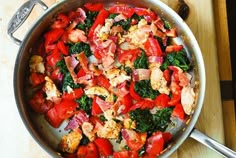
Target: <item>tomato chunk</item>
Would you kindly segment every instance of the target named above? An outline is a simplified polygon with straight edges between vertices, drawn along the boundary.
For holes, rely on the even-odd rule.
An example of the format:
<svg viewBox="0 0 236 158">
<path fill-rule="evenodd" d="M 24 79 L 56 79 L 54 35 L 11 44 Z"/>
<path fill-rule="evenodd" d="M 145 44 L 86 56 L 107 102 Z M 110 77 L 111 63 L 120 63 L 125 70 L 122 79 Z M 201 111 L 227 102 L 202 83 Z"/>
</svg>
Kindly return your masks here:
<svg viewBox="0 0 236 158">
<path fill-rule="evenodd" d="M 150 137 L 147 139 L 146 146 L 146 152 L 151 155 L 156 155 L 161 154 L 159 153 L 163 150 L 164 146 L 164 140 L 162 132 L 157 132 L 155 133 Z"/>
<path fill-rule="evenodd" d="M 102 138 L 96 138 L 98 139 L 94 139 L 96 140 L 94 141 L 96 145 L 97 146 L 99 151 L 102 156 L 109 156 L 113 154 L 113 149 L 112 145 L 108 139 Z"/>
<path fill-rule="evenodd" d="M 96 4 L 91 3 L 87 3 L 83 6 L 90 11 L 99 11 L 103 9 L 104 7 L 105 6 L 101 3 L 94 3 Z"/>
<path fill-rule="evenodd" d="M 55 108 L 57 112 L 59 118 L 60 117 L 62 119 L 66 119 L 72 116 L 76 110 L 77 104 L 75 101 L 71 100 L 62 100 L 60 103 L 55 105 Z"/>
<path fill-rule="evenodd" d="M 55 128 L 58 128 L 60 126 L 64 119 L 63 119 L 60 117 L 59 116 L 57 111 L 55 107 L 52 108 L 48 111 L 47 112 L 45 115 L 46 120 L 50 123 L 49 124 Z"/>
</svg>

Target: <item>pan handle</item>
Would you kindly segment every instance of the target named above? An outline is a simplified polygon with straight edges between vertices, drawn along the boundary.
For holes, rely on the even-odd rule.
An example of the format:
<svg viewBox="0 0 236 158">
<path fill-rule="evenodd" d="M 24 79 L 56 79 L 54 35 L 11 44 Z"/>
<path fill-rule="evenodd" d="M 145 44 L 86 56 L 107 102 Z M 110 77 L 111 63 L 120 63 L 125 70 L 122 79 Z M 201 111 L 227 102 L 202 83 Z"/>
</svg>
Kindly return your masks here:
<svg viewBox="0 0 236 158">
<path fill-rule="evenodd" d="M 193 129 L 190 135 L 190 137 L 194 139 L 208 147 L 213 150 L 225 157 L 230 158 L 236 158 L 236 152 L 226 147 L 215 140 L 209 137 L 196 129 Z"/>
<path fill-rule="evenodd" d="M 13 33 L 23 24 L 30 14 L 33 8 L 37 3 L 42 6 L 43 9 L 46 10 L 48 9 L 48 7 L 45 3 L 40 0 L 30 0 L 26 2 L 25 2 L 17 11 L 13 16 L 10 21 L 8 25 L 8 31 L 7 31 L 10 38 L 18 45 L 22 44 L 21 43 L 21 40 L 20 40 L 13 36 Z"/>
</svg>

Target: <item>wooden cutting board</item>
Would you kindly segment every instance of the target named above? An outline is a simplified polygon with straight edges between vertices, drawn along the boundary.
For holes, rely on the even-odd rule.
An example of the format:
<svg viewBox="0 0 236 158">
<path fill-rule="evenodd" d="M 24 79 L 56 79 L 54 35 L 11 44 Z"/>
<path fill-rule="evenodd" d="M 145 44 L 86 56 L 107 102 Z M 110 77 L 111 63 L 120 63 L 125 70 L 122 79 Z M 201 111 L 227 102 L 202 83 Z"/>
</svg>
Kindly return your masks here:
<svg viewBox="0 0 236 158">
<path fill-rule="evenodd" d="M 215 30 L 214 22 L 213 5 L 213 1 L 199 0 L 186 0 L 186 1 L 190 8 L 190 12 L 189 16 L 186 21 L 189 26 L 196 37 L 202 51 L 205 63 L 207 80 L 206 92 L 204 104 L 202 112 L 196 125 L 196 128 L 220 142 L 224 142 L 223 122 L 222 113 L 221 101 L 220 96 L 218 67 L 217 56 L 217 52 Z M 170 157 L 175 158 L 191 158 L 189 157 L 198 158 L 216 158 L 220 156 L 206 147 L 192 139 L 188 138 L 179 149 Z M 4 37 L 6 39 L 6 32 L 7 24 L 11 17 L 16 11 L 26 0 L 22 0 L 14 1 L 14 4 L 10 1 L 1 0 L 0 17 L 1 26 L 0 29 L 1 37 Z M 51 157 L 29 136 L 27 136 L 27 139 L 23 139 L 28 142 L 25 144 L 18 143 L 17 148 L 24 150 L 18 157 L 26 158 L 37 157 L 44 158 Z M 42 14 L 44 11 L 38 6 L 36 6 L 29 18 L 16 34 L 16 36 L 23 40 L 25 33 L 29 28 L 35 20 L 35 18 Z M 13 44 L 11 40 L 5 40 L 4 47 L 1 41 L 1 51 L 11 50 L 11 53 L 16 54 L 19 48 Z M 161 0 L 164 2 L 175 10 L 178 8 L 178 0 Z M 57 2 L 56 0 L 42 0 L 49 6 Z M 13 66 L 14 60 L 14 56 L 13 59 L 8 59 L 11 64 L 11 72 Z M 2 68 L 6 68 L 4 64 Z M 9 53 L 8 51 L 3 53 Z"/>
</svg>

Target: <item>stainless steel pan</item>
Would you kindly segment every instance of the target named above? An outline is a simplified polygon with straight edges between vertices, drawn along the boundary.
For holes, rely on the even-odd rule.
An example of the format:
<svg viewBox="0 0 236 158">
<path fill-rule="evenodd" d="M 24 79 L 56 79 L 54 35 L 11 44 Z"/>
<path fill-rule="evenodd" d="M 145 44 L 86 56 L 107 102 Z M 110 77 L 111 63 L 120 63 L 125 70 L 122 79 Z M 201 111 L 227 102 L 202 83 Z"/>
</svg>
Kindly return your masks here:
<svg viewBox="0 0 236 158">
<path fill-rule="evenodd" d="M 15 62 L 14 77 L 14 85 L 15 99 L 22 119 L 28 130 L 37 142 L 49 153 L 54 157 L 61 157 L 61 154 L 57 150 L 57 145 L 59 142 L 61 137 L 64 133 L 64 124 L 59 129 L 55 129 L 48 125 L 48 124 L 43 117 L 32 112 L 26 102 L 25 93 L 25 73 L 27 70 L 27 65 L 31 52 L 32 48 L 39 37 L 48 26 L 50 21 L 54 15 L 60 12 L 67 12 L 81 6 L 85 3 L 90 2 L 101 2 L 108 6 L 114 5 L 116 2 L 124 3 L 135 6 L 148 7 L 155 11 L 159 14 L 164 17 L 176 27 L 179 35 L 185 38 L 177 38 L 178 42 L 182 43 L 187 49 L 189 57 L 193 59 L 195 64 L 194 77 L 194 82 L 199 82 L 199 84 L 196 91 L 198 95 L 197 96 L 195 109 L 186 124 L 181 122 L 172 132 L 174 133 L 174 138 L 167 148 L 159 157 L 169 157 L 189 136 L 214 150 L 225 157 L 229 157 L 231 158 L 236 157 L 236 152 L 233 151 L 222 145 L 194 128 L 202 108 L 204 99 L 206 79 L 205 78 L 205 69 L 201 51 L 195 38 L 191 31 L 183 20 L 171 9 L 159 0 L 141 0 L 137 1 L 133 0 L 128 1 L 126 0 L 86 0 L 63 0 L 55 4 L 49 8 L 40 0 L 30 0 L 22 5 L 13 17 L 8 26 L 8 33 L 10 37 L 16 44 L 20 45 L 20 47 L 17 58 Z M 35 4 L 40 4 L 46 11 L 35 23 L 28 32 L 23 41 L 15 38 L 13 34 L 27 18 Z"/>
</svg>

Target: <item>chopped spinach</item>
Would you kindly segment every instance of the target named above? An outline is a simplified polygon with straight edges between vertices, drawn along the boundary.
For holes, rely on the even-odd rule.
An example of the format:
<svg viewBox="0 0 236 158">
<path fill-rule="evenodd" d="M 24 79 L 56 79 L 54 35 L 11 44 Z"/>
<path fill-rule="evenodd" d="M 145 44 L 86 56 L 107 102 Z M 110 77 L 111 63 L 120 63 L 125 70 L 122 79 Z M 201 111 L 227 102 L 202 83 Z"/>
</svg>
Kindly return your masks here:
<svg viewBox="0 0 236 158">
<path fill-rule="evenodd" d="M 164 46 L 163 41 L 164 40 L 160 37 L 156 36 L 154 36 L 155 40 L 156 38 L 161 48 L 162 52 L 165 52 L 166 46 Z M 165 38 L 167 38 L 166 45 L 170 45 L 171 43 L 171 38 L 167 37 Z"/>
<path fill-rule="evenodd" d="M 74 100 L 79 103 L 79 109 L 84 110 L 89 116 L 91 114 L 92 102 L 92 98 L 90 98 L 86 95 L 84 94 L 81 98 Z"/>
<path fill-rule="evenodd" d="M 159 110 L 154 114 L 151 113 L 149 109 L 136 109 L 130 112 L 129 114 L 131 119 L 136 122 L 136 128 L 135 130 L 139 132 L 148 132 L 149 135 L 154 132 L 157 131 L 165 131 L 168 125 L 171 121 L 170 119 L 173 109 L 174 108 L 165 108 L 160 110 Z"/>
<path fill-rule="evenodd" d="M 110 14 L 108 17 L 108 19 L 113 19 L 118 15 L 120 14 Z"/>
<path fill-rule="evenodd" d="M 104 115 L 100 115 L 99 117 L 102 122 L 108 121 L 107 120 Z"/>
<path fill-rule="evenodd" d="M 65 75 L 65 74 L 69 72 L 65 63 L 64 59 L 61 60 L 56 63 L 56 67 L 59 67 L 59 72 Z"/>
<path fill-rule="evenodd" d="M 141 69 L 139 68 L 148 69 L 148 60 L 144 51 L 142 49 L 142 53 L 141 56 L 137 57 L 138 58 L 134 61 L 134 65 L 135 69 Z"/>
<path fill-rule="evenodd" d="M 91 56 L 92 54 L 92 52 L 90 48 L 90 45 L 86 43 L 81 42 L 77 42 L 79 43 L 71 44 L 69 47 L 69 53 L 72 54 L 76 54 L 82 52 L 84 52 L 87 57 Z"/>
<path fill-rule="evenodd" d="M 172 28 L 172 27 L 168 21 L 167 21 L 163 18 L 162 17 L 163 24 L 164 22 L 164 27 L 169 30 Z"/>
<path fill-rule="evenodd" d="M 128 66 L 124 66 L 124 71 L 128 74 L 126 75 L 130 75 L 132 73 L 132 69 L 129 67 Z"/>
<path fill-rule="evenodd" d="M 155 99 L 158 94 L 159 96 L 159 91 L 157 90 L 153 90 L 151 86 L 150 80 L 143 80 L 135 82 L 134 88 L 135 92 L 139 94 L 142 98 L 150 98 L 154 100 Z"/>
<path fill-rule="evenodd" d="M 74 82 L 69 72 L 67 72 L 64 76 L 62 87 L 62 91 L 65 92 L 67 92 L 67 86 L 71 87 L 73 89 L 82 87 L 83 89 L 83 85 L 82 84 L 78 84 L 74 83 Z"/>
<path fill-rule="evenodd" d="M 87 138 L 83 133 L 82 138 L 80 142 L 80 145 L 86 145 L 90 142 L 88 138 Z"/>
<path fill-rule="evenodd" d="M 188 58 L 187 59 L 187 55 L 185 49 L 180 50 L 182 51 L 168 53 L 165 58 L 163 65 L 161 65 L 160 69 L 164 70 L 169 66 L 171 65 L 176 66 L 180 68 L 185 71 L 187 71 L 191 68 L 191 64 Z"/>
<path fill-rule="evenodd" d="M 81 30 L 85 31 L 85 33 L 87 33 L 89 29 L 92 25 L 94 23 L 95 19 L 98 14 L 98 12 L 95 12 L 90 11 L 86 12 L 86 18 L 83 24 L 82 22 L 77 25 L 76 27 Z"/>
<path fill-rule="evenodd" d="M 143 147 L 138 150 L 138 156 L 141 156 L 139 157 L 143 156 L 146 151 L 145 148 L 145 144 Z"/>
</svg>

